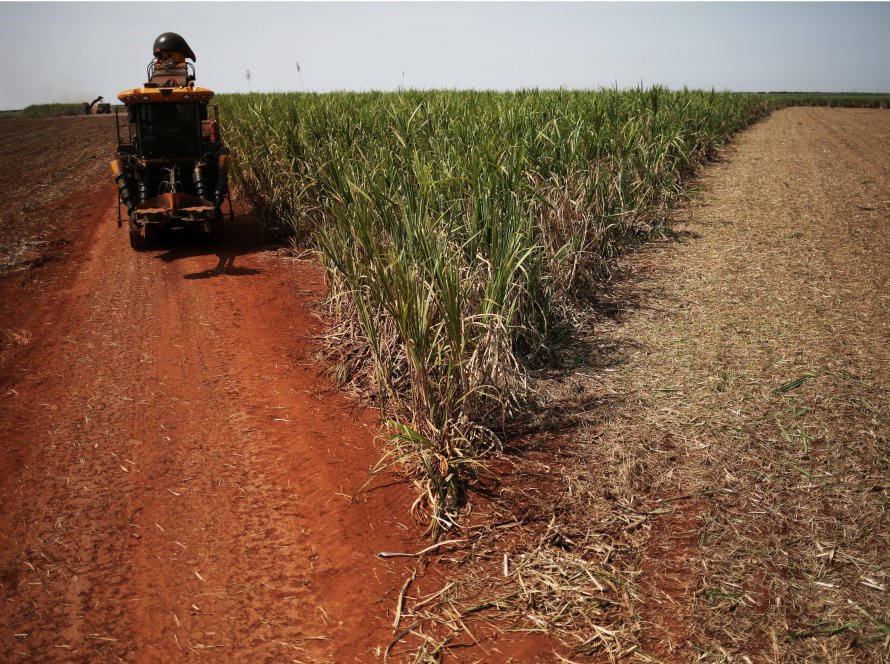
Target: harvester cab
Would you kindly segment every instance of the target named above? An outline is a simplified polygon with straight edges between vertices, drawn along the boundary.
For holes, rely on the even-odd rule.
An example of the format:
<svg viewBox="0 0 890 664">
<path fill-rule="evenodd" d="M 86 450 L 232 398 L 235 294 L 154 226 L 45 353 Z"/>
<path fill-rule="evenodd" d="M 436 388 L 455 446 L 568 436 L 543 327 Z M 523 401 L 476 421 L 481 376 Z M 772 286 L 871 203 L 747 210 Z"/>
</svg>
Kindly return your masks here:
<svg viewBox="0 0 890 664">
<path fill-rule="evenodd" d="M 195 85 L 195 54 L 179 34 L 168 32 L 156 37 L 153 48 L 153 58 L 147 68 L 147 80 L 142 87 L 125 90 L 117 95 L 125 109 L 115 108 L 118 149 L 110 166 L 119 191 L 118 222 L 121 226 L 120 205 L 126 207 L 131 247 L 138 250 L 144 249 L 162 228 L 189 228 L 204 234 L 211 243 L 223 243 L 225 233 L 223 205 L 227 200 L 229 219 L 234 219 L 228 187 L 229 152 L 220 136 L 217 107 L 209 104 L 215 92 Z"/>
</svg>

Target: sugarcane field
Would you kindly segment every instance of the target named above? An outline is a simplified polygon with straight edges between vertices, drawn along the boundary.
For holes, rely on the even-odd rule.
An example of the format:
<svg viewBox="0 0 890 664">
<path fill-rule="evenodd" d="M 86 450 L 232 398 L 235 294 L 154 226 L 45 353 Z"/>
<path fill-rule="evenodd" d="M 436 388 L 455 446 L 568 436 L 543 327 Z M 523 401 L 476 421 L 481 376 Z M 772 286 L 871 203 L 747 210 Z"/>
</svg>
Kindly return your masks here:
<svg viewBox="0 0 890 664">
<path fill-rule="evenodd" d="M 868 64 L 880 42 L 861 36 L 890 28 L 890 5 L 733 3 L 197 3 L 94 43 L 104 24 L 147 11 L 146 3 L 11 3 L 0 3 L 0 45 L 9 58 L 31 29 L 48 35 L 42 57 L 70 69 L 68 84 L 2 69 L 0 136 L 0 662 L 719 663 L 890 662 L 890 72 Z M 755 21 L 810 21 L 770 49 L 776 71 L 733 59 L 735 38 L 713 35 L 714 60 L 684 60 L 659 27 L 677 18 L 734 23 L 739 36 L 769 33 Z M 560 29 L 555 53 L 603 53 L 578 35 L 614 20 L 614 39 L 666 40 L 662 55 L 600 55 L 598 68 L 539 54 L 527 61 L 523 34 L 550 39 L 550 20 Z M 105 72 L 61 54 L 64 22 L 84 26 L 81 58 L 107 56 Z M 390 54 L 423 42 L 428 50 L 379 79 Z M 371 50 L 317 65 L 330 40 Z M 211 27 L 238 23 L 230 39 L 214 39 Z M 628 37 L 633 16 L 643 36 Z"/>
</svg>

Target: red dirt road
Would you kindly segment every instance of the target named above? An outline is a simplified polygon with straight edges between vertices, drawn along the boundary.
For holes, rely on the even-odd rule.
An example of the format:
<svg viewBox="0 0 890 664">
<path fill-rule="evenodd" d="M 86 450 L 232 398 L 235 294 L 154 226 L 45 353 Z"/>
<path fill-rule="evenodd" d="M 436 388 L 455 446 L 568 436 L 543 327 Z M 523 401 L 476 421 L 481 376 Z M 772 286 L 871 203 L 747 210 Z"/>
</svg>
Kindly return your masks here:
<svg viewBox="0 0 890 664">
<path fill-rule="evenodd" d="M 0 281 L 0 660 L 5 662 L 126 660 L 152 662 L 181 661 L 202 653 L 217 661 L 373 661 L 381 656 L 372 648 L 389 643 L 396 596 L 414 564 L 412 559 L 379 560 L 377 551 L 414 551 L 426 544 L 405 523 L 412 495 L 404 484 L 357 495 L 377 454 L 372 442 L 379 425 L 332 390 L 307 358 L 315 320 L 304 305 L 324 291 L 319 271 L 304 264 L 294 268 L 262 251 L 257 227 L 247 216 L 238 219 L 226 247 L 217 254 L 199 244 L 178 242 L 141 254 L 134 253 L 115 221 L 113 186 L 106 184 L 74 197 L 87 212 L 64 229 L 63 256 Z"/>
</svg>

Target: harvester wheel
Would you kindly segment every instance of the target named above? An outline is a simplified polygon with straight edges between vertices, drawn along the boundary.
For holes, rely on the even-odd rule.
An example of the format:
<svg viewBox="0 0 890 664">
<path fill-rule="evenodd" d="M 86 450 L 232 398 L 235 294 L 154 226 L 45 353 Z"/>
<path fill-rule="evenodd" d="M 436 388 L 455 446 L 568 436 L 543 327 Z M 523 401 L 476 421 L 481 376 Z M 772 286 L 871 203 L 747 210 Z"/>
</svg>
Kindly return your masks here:
<svg viewBox="0 0 890 664">
<path fill-rule="evenodd" d="M 131 248 L 137 251 L 145 251 L 148 247 L 148 241 L 143 235 L 141 230 L 131 230 L 129 232 L 129 236 Z"/>
<path fill-rule="evenodd" d="M 208 224 L 209 228 L 207 235 L 208 241 L 211 245 L 220 245 L 224 243 L 226 234 L 223 216 L 220 212 Z"/>
<path fill-rule="evenodd" d="M 149 249 L 158 238 L 161 230 L 159 224 L 149 223 L 140 227 L 132 221 L 129 226 L 130 243 L 132 248 L 138 251 L 143 251 Z"/>
</svg>

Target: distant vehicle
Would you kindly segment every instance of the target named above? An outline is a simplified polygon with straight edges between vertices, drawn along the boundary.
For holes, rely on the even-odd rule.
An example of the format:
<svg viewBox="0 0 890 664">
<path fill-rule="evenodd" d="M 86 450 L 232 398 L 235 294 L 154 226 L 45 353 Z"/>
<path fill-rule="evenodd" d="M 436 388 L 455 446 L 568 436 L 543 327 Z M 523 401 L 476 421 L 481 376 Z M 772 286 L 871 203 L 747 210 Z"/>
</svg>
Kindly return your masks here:
<svg viewBox="0 0 890 664">
<path fill-rule="evenodd" d="M 111 105 L 108 103 L 102 103 L 104 98 L 100 95 L 90 103 L 84 102 L 82 105 L 84 114 L 111 114 Z"/>
<path fill-rule="evenodd" d="M 230 220 L 234 217 L 228 187 L 229 150 L 224 146 L 220 135 L 217 106 L 213 106 L 213 118 L 209 117 L 209 103 L 215 94 L 212 90 L 195 86 L 195 67 L 187 59 L 195 61 L 196 57 L 184 39 L 176 33 L 166 32 L 156 38 L 153 48 L 153 57 L 147 68 L 147 82 L 141 87 L 125 90 L 117 95 L 126 109 L 115 108 L 118 149 L 110 166 L 119 191 L 119 226 L 121 202 L 127 209 L 130 245 L 137 250 L 146 249 L 162 228 L 188 228 L 204 234 L 211 243 L 223 243 L 225 235 L 223 204 L 228 198 Z"/>
</svg>

